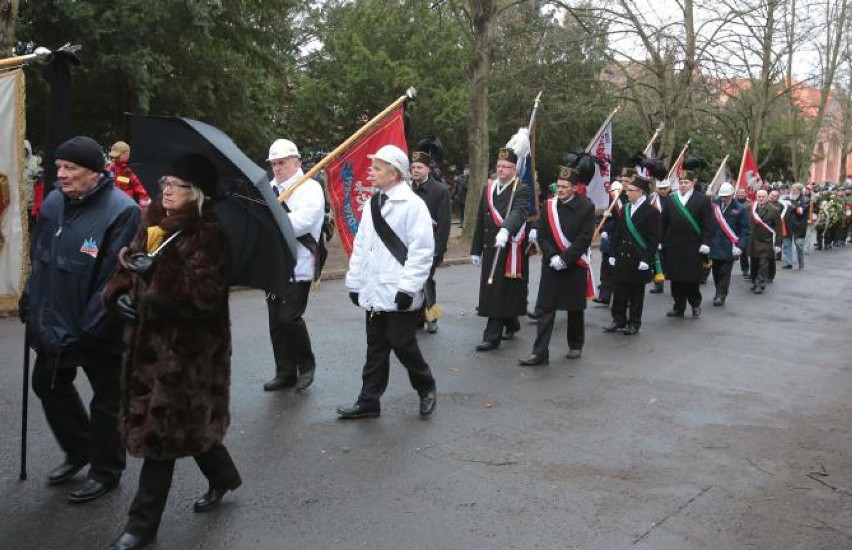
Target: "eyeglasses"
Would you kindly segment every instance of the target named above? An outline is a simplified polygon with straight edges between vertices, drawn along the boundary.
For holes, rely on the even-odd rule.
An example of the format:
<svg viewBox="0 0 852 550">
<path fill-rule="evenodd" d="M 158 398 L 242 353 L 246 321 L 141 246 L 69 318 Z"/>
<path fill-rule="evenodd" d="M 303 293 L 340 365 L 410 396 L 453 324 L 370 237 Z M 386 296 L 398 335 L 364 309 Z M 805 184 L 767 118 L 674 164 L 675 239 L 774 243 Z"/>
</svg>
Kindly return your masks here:
<svg viewBox="0 0 852 550">
<path fill-rule="evenodd" d="M 179 181 L 165 177 L 164 177 L 159 180 L 159 187 L 161 191 L 165 191 L 167 189 L 174 191 L 174 190 L 191 189 L 192 185 L 191 184 L 181 183 Z"/>
</svg>

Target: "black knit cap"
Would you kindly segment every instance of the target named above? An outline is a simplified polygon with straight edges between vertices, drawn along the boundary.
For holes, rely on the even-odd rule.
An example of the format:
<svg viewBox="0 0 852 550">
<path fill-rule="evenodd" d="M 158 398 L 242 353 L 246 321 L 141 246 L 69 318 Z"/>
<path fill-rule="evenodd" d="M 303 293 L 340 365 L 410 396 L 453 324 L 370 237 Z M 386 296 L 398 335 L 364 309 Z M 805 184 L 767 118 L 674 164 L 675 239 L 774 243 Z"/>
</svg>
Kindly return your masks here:
<svg viewBox="0 0 852 550">
<path fill-rule="evenodd" d="M 194 153 L 189 153 L 173 161 L 166 171 L 164 175 L 170 175 L 191 183 L 202 190 L 203 194 L 209 197 L 216 197 L 217 193 L 217 187 L 218 173 L 214 164 L 205 155 Z"/>
<path fill-rule="evenodd" d="M 58 146 L 54 154 L 54 159 L 68 161 L 95 172 L 104 172 L 105 168 L 105 161 L 101 145 L 93 139 L 87 136 L 75 136 Z"/>
</svg>

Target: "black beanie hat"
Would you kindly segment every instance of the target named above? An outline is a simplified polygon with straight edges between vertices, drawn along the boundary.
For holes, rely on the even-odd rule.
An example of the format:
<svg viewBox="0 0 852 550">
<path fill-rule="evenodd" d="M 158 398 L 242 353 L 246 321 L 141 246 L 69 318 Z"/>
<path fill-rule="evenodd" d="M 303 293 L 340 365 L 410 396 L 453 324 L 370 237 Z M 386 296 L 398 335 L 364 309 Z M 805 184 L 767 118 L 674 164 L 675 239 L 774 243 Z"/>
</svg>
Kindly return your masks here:
<svg viewBox="0 0 852 550">
<path fill-rule="evenodd" d="M 200 189 L 207 197 L 215 197 L 217 194 L 217 186 L 218 174 L 215 166 L 205 155 L 194 153 L 190 153 L 179 158 L 172 162 L 165 173 L 165 175 L 170 175 L 191 183 Z"/>
<path fill-rule="evenodd" d="M 104 172 L 105 168 L 105 161 L 102 147 L 92 138 L 85 136 L 75 136 L 58 146 L 54 154 L 55 160 L 66 160 L 95 172 Z"/>
</svg>

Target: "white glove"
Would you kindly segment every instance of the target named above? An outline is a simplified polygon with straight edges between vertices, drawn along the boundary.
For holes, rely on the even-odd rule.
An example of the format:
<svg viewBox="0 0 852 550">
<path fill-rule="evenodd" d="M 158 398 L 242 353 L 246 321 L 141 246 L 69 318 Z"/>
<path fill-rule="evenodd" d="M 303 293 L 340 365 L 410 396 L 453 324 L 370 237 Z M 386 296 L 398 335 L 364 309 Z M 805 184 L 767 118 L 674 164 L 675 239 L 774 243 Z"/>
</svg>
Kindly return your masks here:
<svg viewBox="0 0 852 550">
<path fill-rule="evenodd" d="M 608 262 L 610 266 L 615 266 L 616 264 L 616 258 L 612 256 L 611 255 L 608 259 Z"/>
<path fill-rule="evenodd" d="M 505 247 L 508 241 L 509 237 L 509 231 L 505 228 L 501 228 L 497 234 L 495 238 L 495 246 L 501 248 Z"/>
<path fill-rule="evenodd" d="M 471 255 L 471 262 L 473 266 L 478 267 L 480 266 L 481 262 L 481 257 L 478 255 Z"/>
<path fill-rule="evenodd" d="M 550 260 L 550 267 L 558 272 L 567 268 L 567 266 L 563 260 L 557 255 L 553 255 Z"/>
<path fill-rule="evenodd" d="M 777 254 L 781 253 L 782 250 L 781 247 L 775 246 L 774 248 L 774 252 Z"/>
<path fill-rule="evenodd" d="M 742 255 L 742 250 L 738 247 L 736 245 L 732 245 L 732 253 L 735 259 Z"/>
<path fill-rule="evenodd" d="M 710 250 L 709 246 L 704 244 L 701 244 L 699 248 L 699 253 L 704 255 L 709 254 Z"/>
<path fill-rule="evenodd" d="M 537 229 L 534 228 L 530 230 L 528 237 L 529 242 L 532 243 L 536 243 L 537 245 Z"/>
<path fill-rule="evenodd" d="M 608 233 L 606 232 L 602 232 L 600 235 L 601 240 L 608 240 Z"/>
<path fill-rule="evenodd" d="M 603 217 L 606 218 L 613 216 L 611 210 L 608 209 L 603 212 Z"/>
<path fill-rule="evenodd" d="M 649 265 L 645 262 L 644 261 L 640 261 L 638 265 L 638 270 L 643 271 L 645 271 L 649 269 Z"/>
</svg>

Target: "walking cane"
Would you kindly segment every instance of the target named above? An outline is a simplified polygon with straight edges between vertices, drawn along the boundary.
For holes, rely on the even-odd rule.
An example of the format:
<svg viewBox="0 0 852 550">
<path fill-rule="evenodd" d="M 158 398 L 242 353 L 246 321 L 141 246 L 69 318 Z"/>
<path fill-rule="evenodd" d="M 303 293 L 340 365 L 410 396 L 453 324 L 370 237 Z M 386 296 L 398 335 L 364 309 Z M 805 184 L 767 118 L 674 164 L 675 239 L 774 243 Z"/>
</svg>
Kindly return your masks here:
<svg viewBox="0 0 852 550">
<path fill-rule="evenodd" d="M 23 376 L 22 391 L 23 399 L 22 397 L 21 440 L 21 447 L 20 470 L 19 480 L 23 481 L 27 479 L 27 455 L 26 451 L 27 443 L 28 398 L 29 369 L 30 365 L 30 347 L 27 333 L 25 331 L 24 343 Z"/>
</svg>

